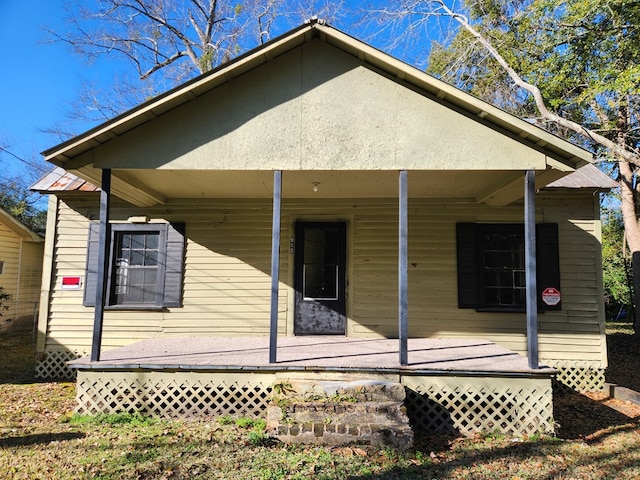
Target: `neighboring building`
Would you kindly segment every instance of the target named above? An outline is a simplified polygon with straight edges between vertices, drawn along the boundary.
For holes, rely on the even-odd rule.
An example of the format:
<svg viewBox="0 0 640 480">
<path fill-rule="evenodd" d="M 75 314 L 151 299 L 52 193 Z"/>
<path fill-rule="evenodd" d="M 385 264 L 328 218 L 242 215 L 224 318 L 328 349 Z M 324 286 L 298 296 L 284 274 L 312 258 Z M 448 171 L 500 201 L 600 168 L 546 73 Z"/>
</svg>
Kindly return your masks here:
<svg viewBox="0 0 640 480">
<path fill-rule="evenodd" d="M 64 361 L 97 349 L 93 332 L 100 247 L 109 249 L 101 343 L 104 351 L 154 337 L 343 335 L 351 338 L 396 337 L 404 324 L 410 337 L 482 338 L 561 370 L 560 380 L 580 389 L 601 386 L 607 362 L 600 249 L 599 192 L 613 183 L 593 167 L 571 173 L 590 163 L 592 154 L 450 86 L 320 22 L 310 22 L 277 39 L 44 153 L 47 160 L 62 168 L 35 187 L 51 195 L 44 290 L 38 349 L 47 356 L 39 368 L 40 377 L 66 374 Z M 536 273 L 524 264 L 524 222 L 538 223 L 537 313 L 525 314 L 525 277 Z M 112 236 L 100 237 L 99 220 L 108 214 Z M 102 214 L 98 188 L 102 180 L 112 182 L 104 194 Z M 524 209 L 525 190 L 536 203 Z M 399 225 L 408 227 L 407 243 L 399 233 Z M 531 350 L 527 344 L 535 332 L 538 338 Z M 272 270 L 280 280 L 272 285 Z"/>
<path fill-rule="evenodd" d="M 11 297 L 6 301 L 2 302 L 0 323 L 20 320 L 33 322 L 35 320 L 41 287 L 44 243 L 44 238 L 32 231 L 4 210 L 0 208 L 0 285 Z"/>
</svg>

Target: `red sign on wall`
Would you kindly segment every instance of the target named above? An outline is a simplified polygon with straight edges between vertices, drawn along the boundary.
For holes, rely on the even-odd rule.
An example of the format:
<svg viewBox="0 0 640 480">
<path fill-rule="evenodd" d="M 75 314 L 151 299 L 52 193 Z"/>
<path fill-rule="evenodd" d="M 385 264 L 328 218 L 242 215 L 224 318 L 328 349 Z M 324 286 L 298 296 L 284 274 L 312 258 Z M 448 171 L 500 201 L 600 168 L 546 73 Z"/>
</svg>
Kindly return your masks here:
<svg viewBox="0 0 640 480">
<path fill-rule="evenodd" d="M 80 289 L 82 284 L 82 277 L 78 276 L 63 276 L 61 283 L 61 289 L 74 290 Z"/>
<path fill-rule="evenodd" d="M 552 287 L 548 287 L 543 290 L 542 295 L 542 299 L 545 304 L 549 306 L 554 306 L 560 303 L 561 299 L 561 294 L 556 288 Z"/>
</svg>

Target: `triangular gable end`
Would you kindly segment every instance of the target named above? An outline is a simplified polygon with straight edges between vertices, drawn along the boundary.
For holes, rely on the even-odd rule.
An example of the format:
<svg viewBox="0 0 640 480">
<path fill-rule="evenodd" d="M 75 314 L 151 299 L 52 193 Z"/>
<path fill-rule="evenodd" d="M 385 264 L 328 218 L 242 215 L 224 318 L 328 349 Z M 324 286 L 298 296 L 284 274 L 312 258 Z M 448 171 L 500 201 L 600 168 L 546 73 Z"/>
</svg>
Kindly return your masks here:
<svg viewBox="0 0 640 480">
<path fill-rule="evenodd" d="M 310 23 L 222 67 L 137 108 L 83 135 L 45 152 L 48 160 L 73 170 L 92 163 L 95 167 L 129 168 L 284 169 L 530 169 L 541 170 L 559 163 L 569 171 L 589 160 L 591 154 L 445 84 L 322 23 Z"/>
<path fill-rule="evenodd" d="M 0 207 L 0 222 L 13 232 L 19 237 L 28 241 L 43 242 L 44 240 L 41 236 L 31 230 L 25 225 L 16 219 L 6 211 Z"/>
</svg>

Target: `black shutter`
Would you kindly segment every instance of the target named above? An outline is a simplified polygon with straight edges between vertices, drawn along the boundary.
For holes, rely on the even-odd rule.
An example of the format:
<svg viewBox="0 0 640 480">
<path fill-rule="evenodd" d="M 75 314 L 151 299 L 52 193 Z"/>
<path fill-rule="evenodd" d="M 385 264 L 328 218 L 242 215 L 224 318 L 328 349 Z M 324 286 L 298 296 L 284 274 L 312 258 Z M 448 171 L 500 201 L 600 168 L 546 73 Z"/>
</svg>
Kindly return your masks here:
<svg viewBox="0 0 640 480">
<path fill-rule="evenodd" d="M 84 297 L 83 306 L 95 306 L 96 296 L 97 276 L 99 248 L 99 222 L 91 222 L 89 227 L 86 264 L 84 288 Z"/>
<path fill-rule="evenodd" d="M 560 283 L 559 249 L 558 238 L 558 225 L 553 223 L 537 224 L 536 231 L 537 236 L 536 241 L 537 265 L 538 274 L 537 276 L 538 306 L 540 311 L 551 310 L 561 310 L 561 302 L 556 305 L 547 305 L 542 300 L 542 292 L 547 288 L 554 288 L 561 292 Z"/>
<path fill-rule="evenodd" d="M 476 308 L 478 291 L 477 282 L 477 257 L 476 224 L 470 223 L 457 223 L 456 228 L 457 255 L 458 293 L 458 308 Z"/>
<path fill-rule="evenodd" d="M 164 283 L 163 307 L 180 307 L 182 304 L 182 299 L 184 268 L 185 236 L 185 225 L 182 223 L 172 223 L 168 225 L 167 232 Z"/>
</svg>

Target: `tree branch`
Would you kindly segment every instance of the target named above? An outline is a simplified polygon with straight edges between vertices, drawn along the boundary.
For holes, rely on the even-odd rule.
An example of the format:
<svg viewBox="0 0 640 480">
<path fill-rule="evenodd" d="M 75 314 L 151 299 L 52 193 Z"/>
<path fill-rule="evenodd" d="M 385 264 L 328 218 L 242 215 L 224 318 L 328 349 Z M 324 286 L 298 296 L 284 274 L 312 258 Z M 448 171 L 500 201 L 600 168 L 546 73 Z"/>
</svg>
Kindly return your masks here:
<svg viewBox="0 0 640 480">
<path fill-rule="evenodd" d="M 516 85 L 531 94 L 542 117 L 572 131 L 597 144 L 606 148 L 617 158 L 640 166 L 640 155 L 638 150 L 626 148 L 588 128 L 580 124 L 567 119 L 549 110 L 538 87 L 527 82 L 518 74 L 488 40 L 473 27 L 465 16 L 453 11 L 441 0 L 431 0 L 435 3 L 453 19 L 457 22 L 483 46 L 505 71 Z"/>
</svg>

